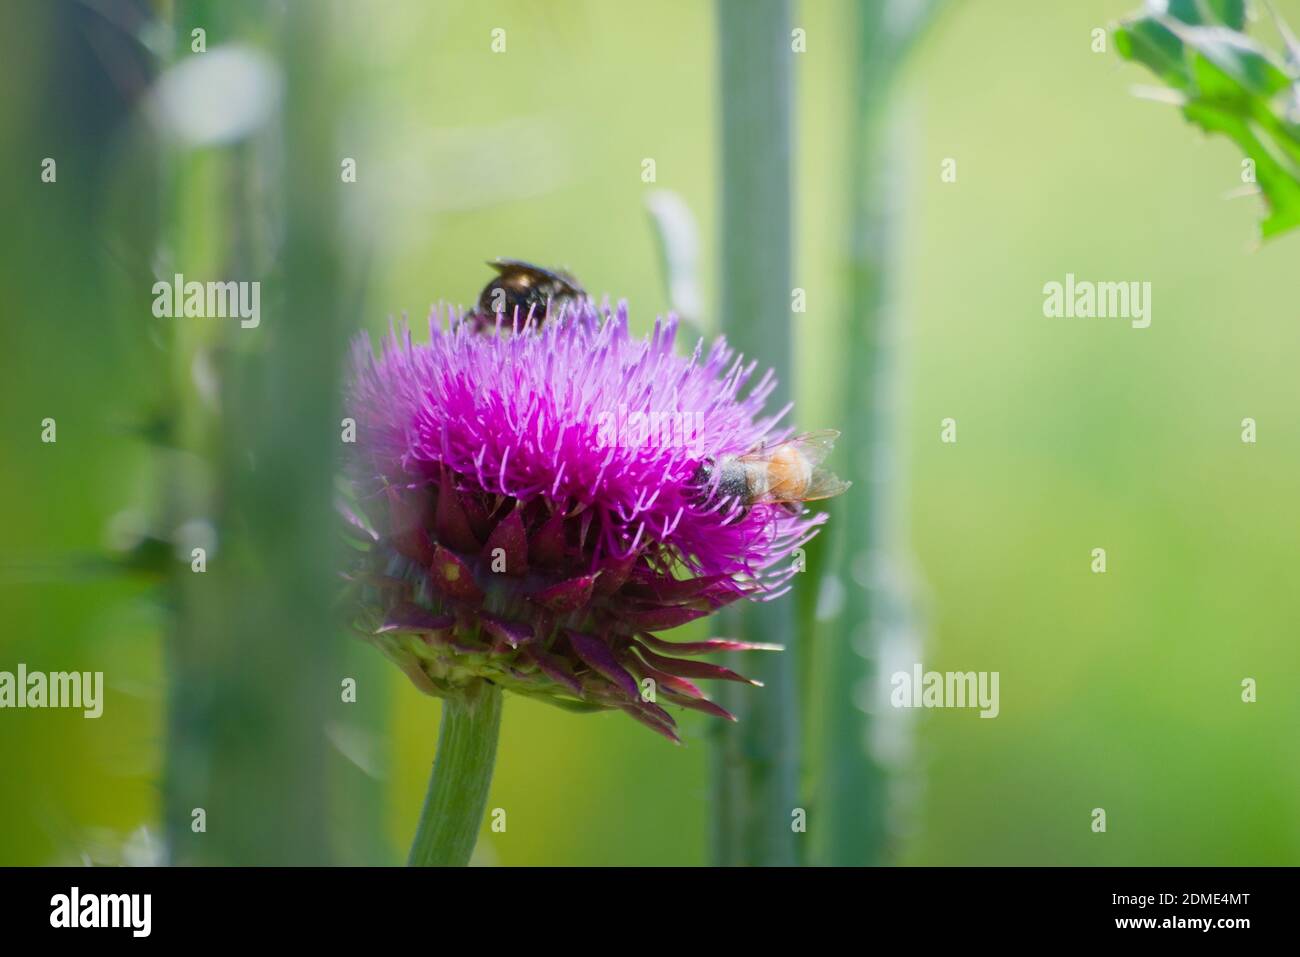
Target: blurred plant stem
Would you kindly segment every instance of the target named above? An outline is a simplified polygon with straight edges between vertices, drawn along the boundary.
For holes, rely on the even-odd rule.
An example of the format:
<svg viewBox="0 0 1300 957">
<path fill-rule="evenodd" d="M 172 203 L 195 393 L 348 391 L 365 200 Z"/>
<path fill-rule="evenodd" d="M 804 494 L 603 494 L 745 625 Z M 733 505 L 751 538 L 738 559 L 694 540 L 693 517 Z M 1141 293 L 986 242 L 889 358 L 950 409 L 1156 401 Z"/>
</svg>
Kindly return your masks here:
<svg viewBox="0 0 1300 957">
<path fill-rule="evenodd" d="M 790 0 L 718 0 L 721 111 L 721 325 L 731 344 L 744 354 L 774 368 L 779 384 L 770 401 L 771 408 L 784 407 L 791 395 L 791 152 L 792 74 Z M 737 725 L 718 724 L 713 733 L 713 852 L 719 865 L 792 865 L 798 858 L 792 814 L 798 805 L 800 731 L 793 600 L 789 597 L 727 613 L 723 622 L 749 640 L 783 644 L 787 651 L 734 664 L 765 684 L 764 689 L 730 686 L 720 694 L 720 703 L 739 718 Z"/>
<path fill-rule="evenodd" d="M 338 564 L 333 502 L 339 436 L 339 385 L 344 327 L 335 221 L 338 190 L 331 124 L 337 102 L 327 74 L 328 8 L 294 3 L 277 23 L 285 82 L 283 116 L 283 165 L 265 164 L 253 138 L 221 151 L 202 149 L 180 154 L 178 176 L 170 193 L 174 266 L 188 278 L 263 282 L 261 325 L 244 330 L 236 323 L 177 319 L 174 389 L 184 446 L 211 461 L 212 494 L 208 506 L 220 547 L 209 554 L 206 573 L 179 572 L 180 606 L 168 649 L 170 696 L 164 795 L 166 835 L 175 863 L 321 865 L 332 860 L 327 812 L 326 725 L 341 703 L 334 597 Z M 283 240 L 274 272 L 254 255 L 256 224 L 275 223 L 275 207 L 257 192 L 267 178 L 283 203 Z M 187 52 L 190 27 L 202 24 L 213 35 L 236 35 L 218 27 L 224 10 L 204 7 L 202 23 L 180 17 L 175 28 L 177 48 Z M 217 407 L 205 402 L 195 361 L 211 361 L 220 394 Z M 207 831 L 193 831 L 193 809 L 205 810 Z M 280 131 L 269 125 L 252 135 L 269 138 Z"/>
<path fill-rule="evenodd" d="M 462 697 L 444 699 L 435 763 L 408 861 L 409 866 L 464 866 L 469 863 L 483 818 L 494 769 L 502 710 L 502 691 L 488 682 L 480 682 L 473 692 Z"/>
<path fill-rule="evenodd" d="M 898 452 L 889 436 L 894 409 L 891 398 L 889 339 L 887 333 L 890 287 L 898 244 L 898 164 L 891 145 L 890 100 L 891 85 L 910 47 L 939 4 L 927 0 L 854 3 L 854 65 L 847 193 L 850 203 L 848 276 L 850 324 L 844 342 L 846 396 L 837 424 L 842 430 L 844 471 L 855 487 L 832 506 L 839 567 L 849 570 L 842 608 L 824 632 L 818 724 L 823 734 L 818 773 L 814 861 L 823 865 L 859 866 L 882 863 L 886 855 L 887 813 L 886 773 L 872 751 L 873 719 L 864 705 L 877 681 L 883 634 L 893 616 L 907 613 L 909 598 L 888 593 L 898 580 L 884 570 L 890 510 L 898 506 L 893 473 Z"/>
</svg>

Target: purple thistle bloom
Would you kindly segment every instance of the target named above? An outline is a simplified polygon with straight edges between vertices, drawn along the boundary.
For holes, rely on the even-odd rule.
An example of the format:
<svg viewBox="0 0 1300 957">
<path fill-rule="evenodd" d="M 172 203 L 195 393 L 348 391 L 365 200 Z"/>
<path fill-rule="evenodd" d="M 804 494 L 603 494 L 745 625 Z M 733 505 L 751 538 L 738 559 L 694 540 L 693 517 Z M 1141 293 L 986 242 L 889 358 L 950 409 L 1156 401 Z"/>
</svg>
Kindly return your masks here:
<svg viewBox="0 0 1300 957">
<path fill-rule="evenodd" d="M 443 697 L 483 677 L 507 689 L 578 710 L 619 708 L 675 741 L 675 722 L 658 701 L 732 717 L 704 695 L 693 679 L 747 680 L 723 667 L 679 656 L 764 647 L 735 641 L 667 642 L 653 634 L 704 616 L 742 597 L 768 599 L 784 592 L 796 569 L 790 553 L 811 539 L 821 521 L 778 505 L 751 505 L 717 495 L 701 496 L 697 476 L 701 463 L 783 440 L 790 432 L 777 426 L 789 408 L 765 417 L 761 409 L 775 383 L 770 372 L 750 387 L 756 363 L 744 364 L 721 340 L 686 357 L 673 353 L 676 319 L 659 320 L 647 338 L 629 334 L 626 304 L 602 312 L 585 299 L 543 325 L 485 333 L 455 312 L 431 314 L 429 344 L 413 344 L 407 328 L 391 329 L 377 358 L 367 335 L 356 340 L 349 406 L 358 424 L 359 454 L 351 469 L 359 508 L 374 524 L 353 515 L 353 524 L 366 532 L 366 555 L 353 579 L 362 592 L 362 630 L 426 692 Z M 645 678 L 654 681 L 654 696 L 642 694 Z"/>
</svg>

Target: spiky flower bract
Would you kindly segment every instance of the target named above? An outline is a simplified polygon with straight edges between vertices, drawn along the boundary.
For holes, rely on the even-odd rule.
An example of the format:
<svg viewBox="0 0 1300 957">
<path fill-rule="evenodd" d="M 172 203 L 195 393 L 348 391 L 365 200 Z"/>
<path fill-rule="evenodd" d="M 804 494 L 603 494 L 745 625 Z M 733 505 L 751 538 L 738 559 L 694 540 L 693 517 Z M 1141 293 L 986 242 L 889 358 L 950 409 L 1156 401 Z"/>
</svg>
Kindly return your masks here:
<svg viewBox="0 0 1300 957">
<path fill-rule="evenodd" d="M 429 319 L 429 342 L 417 344 L 404 324 L 390 329 L 377 356 L 367 336 L 356 341 L 349 410 L 357 421 L 353 524 L 364 531 L 364 556 L 352 577 L 362 594 L 360 628 L 427 693 L 446 697 L 482 678 L 509 690 L 578 710 L 618 708 L 676 741 L 675 723 L 664 703 L 731 717 L 706 697 L 693 679 L 746 680 L 735 672 L 689 656 L 759 647 L 728 639 L 670 643 L 655 634 L 702 617 L 742 597 L 765 599 L 782 593 L 795 569 L 792 552 L 812 538 L 821 519 L 774 506 L 702 497 L 694 481 L 701 463 L 786 437 L 778 424 L 789 409 L 762 413 L 774 381 L 770 373 L 754 382 L 755 364 L 733 354 L 722 339 L 685 357 L 673 352 L 676 319 L 658 320 L 648 337 L 631 335 L 625 303 L 611 310 L 584 301 L 540 325 L 519 321 L 487 332 L 453 311 L 434 310 Z"/>
</svg>

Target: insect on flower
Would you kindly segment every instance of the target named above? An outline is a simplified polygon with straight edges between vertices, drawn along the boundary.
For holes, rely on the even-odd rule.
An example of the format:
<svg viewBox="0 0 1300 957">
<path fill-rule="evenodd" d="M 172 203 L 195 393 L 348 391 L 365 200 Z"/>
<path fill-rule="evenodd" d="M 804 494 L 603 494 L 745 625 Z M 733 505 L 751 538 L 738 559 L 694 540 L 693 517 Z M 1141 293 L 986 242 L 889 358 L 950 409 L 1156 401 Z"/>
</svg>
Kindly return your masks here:
<svg viewBox="0 0 1300 957">
<path fill-rule="evenodd" d="M 770 446 L 759 445 L 747 453 L 707 459 L 698 466 L 693 477 L 693 485 L 697 488 L 696 503 L 705 506 L 731 504 L 745 510 L 759 504 L 778 504 L 797 514 L 802 503 L 835 497 L 851 486 L 821 466 L 840 433 L 834 429 L 800 434 Z"/>
<path fill-rule="evenodd" d="M 481 291 L 472 319 L 481 332 L 493 327 L 497 316 L 502 316 L 505 324 L 509 325 L 517 319 L 521 325 L 531 317 L 539 327 L 549 315 L 555 315 L 585 298 L 586 294 L 574 276 L 564 271 L 547 269 L 521 260 L 497 259 L 488 262 L 499 273 Z"/>
<path fill-rule="evenodd" d="M 700 686 L 703 680 L 757 683 L 699 656 L 724 651 L 776 651 L 775 647 L 727 637 L 679 641 L 661 634 L 710 615 L 738 600 L 766 601 L 785 592 L 799 567 L 789 557 L 814 536 L 828 515 L 807 513 L 798 503 L 842 491 L 844 485 L 819 468 L 835 433 L 818 433 L 784 441 L 764 407 L 776 383 L 720 340 L 680 353 L 673 347 L 678 323 L 668 316 L 642 336 L 632 335 L 626 303 L 603 311 L 581 294 L 558 322 L 547 322 L 533 334 L 485 335 L 481 314 L 432 313 L 426 342 L 417 342 L 407 327 L 394 324 L 376 355 L 367 336 L 357 339 L 348 401 L 361 437 L 349 462 L 351 503 L 340 503 L 359 551 L 347 574 L 356 600 L 354 626 L 429 695 L 456 699 L 485 684 L 572 710 L 620 710 L 673 741 L 679 740 L 670 706 L 731 718 Z M 686 416 L 708 408 L 689 444 L 600 441 L 602 424 L 617 416 Z M 703 473 L 746 506 L 699 507 Z M 579 287 L 562 277 L 561 295 L 572 296 Z M 507 265 L 498 283 L 519 272 Z"/>
</svg>

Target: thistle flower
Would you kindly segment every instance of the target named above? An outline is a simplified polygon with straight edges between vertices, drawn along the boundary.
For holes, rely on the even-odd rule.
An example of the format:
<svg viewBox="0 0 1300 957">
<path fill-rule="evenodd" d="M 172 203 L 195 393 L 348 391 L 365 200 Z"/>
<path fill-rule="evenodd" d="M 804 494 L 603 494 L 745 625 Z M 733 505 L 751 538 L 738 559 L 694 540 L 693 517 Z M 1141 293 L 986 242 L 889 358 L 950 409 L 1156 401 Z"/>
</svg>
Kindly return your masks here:
<svg viewBox="0 0 1300 957">
<path fill-rule="evenodd" d="M 349 407 L 358 425 L 358 455 L 351 468 L 357 508 L 349 513 L 366 549 L 352 578 L 362 597 L 358 628 L 428 694 L 450 698 L 484 679 L 501 688 L 575 710 L 619 709 L 676 742 L 678 738 L 667 703 L 732 718 L 696 685 L 698 679 L 746 681 L 740 674 L 693 657 L 718 651 L 774 648 L 725 639 L 672 643 L 655 634 L 710 614 L 740 598 L 763 600 L 783 593 L 795 569 L 791 553 L 810 539 L 821 521 L 774 504 L 749 507 L 723 495 L 699 495 L 698 474 L 704 462 L 786 437 L 777 425 L 789 408 L 764 416 L 762 407 L 775 383 L 770 373 L 753 382 L 756 364 L 735 356 L 722 340 L 687 357 L 673 353 L 676 319 L 660 320 L 644 339 L 630 335 L 625 303 L 612 310 L 581 300 L 558 321 L 514 323 L 487 333 L 454 311 L 431 313 L 428 344 L 415 344 L 405 324 L 389 329 L 377 357 L 367 335 L 356 341 Z"/>
</svg>

